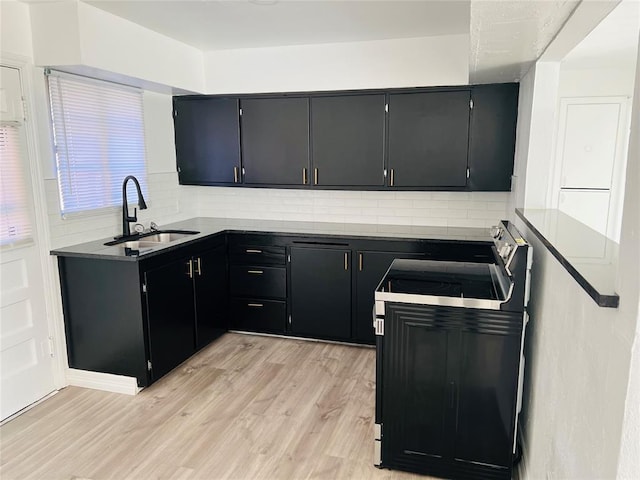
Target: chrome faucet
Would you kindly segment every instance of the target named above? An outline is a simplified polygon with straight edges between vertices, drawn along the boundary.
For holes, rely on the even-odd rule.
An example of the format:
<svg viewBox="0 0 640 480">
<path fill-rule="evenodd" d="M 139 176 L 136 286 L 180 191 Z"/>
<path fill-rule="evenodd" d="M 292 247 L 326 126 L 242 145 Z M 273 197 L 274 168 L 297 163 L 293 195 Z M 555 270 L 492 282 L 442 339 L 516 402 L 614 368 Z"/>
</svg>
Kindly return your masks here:
<svg viewBox="0 0 640 480">
<path fill-rule="evenodd" d="M 129 236 L 131 235 L 129 222 L 137 222 L 137 210 L 135 207 L 133 216 L 129 216 L 128 207 L 126 187 L 128 181 L 133 180 L 137 189 L 138 199 L 138 205 L 141 210 L 147 209 L 147 206 L 141 191 L 140 185 L 136 177 L 130 175 L 124 178 L 122 187 L 123 197 L 122 226 L 123 237 Z"/>
</svg>

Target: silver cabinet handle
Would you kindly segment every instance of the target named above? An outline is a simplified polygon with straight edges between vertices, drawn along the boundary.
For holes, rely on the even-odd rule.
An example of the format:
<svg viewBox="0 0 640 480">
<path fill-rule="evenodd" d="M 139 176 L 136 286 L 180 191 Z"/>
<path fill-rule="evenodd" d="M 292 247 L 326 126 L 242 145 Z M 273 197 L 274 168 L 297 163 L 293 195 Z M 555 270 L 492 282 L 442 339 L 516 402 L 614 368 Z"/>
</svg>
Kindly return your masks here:
<svg viewBox="0 0 640 480">
<path fill-rule="evenodd" d="M 302 174 L 302 178 L 303 178 L 302 182 L 305 186 L 307 183 L 307 171 L 306 167 L 301 170 L 303 170 Z"/>
<path fill-rule="evenodd" d="M 360 252 L 359 255 L 359 271 L 362 271 L 363 269 L 363 253 Z"/>
<path fill-rule="evenodd" d="M 238 183 L 238 167 L 234 166 L 233 168 L 234 174 L 234 183 Z"/>
<path fill-rule="evenodd" d="M 265 273 L 261 270 L 248 270 L 248 272 L 246 273 L 253 274 L 261 274 Z"/>
<path fill-rule="evenodd" d="M 252 253 L 261 254 L 262 252 L 262 250 L 256 249 L 245 249 L 246 253 Z"/>
<path fill-rule="evenodd" d="M 345 271 L 348 270 L 348 254 L 346 251 L 344 254 L 344 269 Z"/>
<path fill-rule="evenodd" d="M 265 305 L 258 303 L 248 303 L 247 306 L 250 307 L 262 308 Z"/>
<path fill-rule="evenodd" d="M 195 262 L 196 262 L 195 272 L 200 276 L 202 275 L 201 259 L 202 258 L 198 257 Z"/>
<path fill-rule="evenodd" d="M 317 185 L 318 185 L 318 168 L 314 168 L 314 184 Z"/>
<path fill-rule="evenodd" d="M 394 170 L 393 167 L 390 171 L 390 186 L 394 186 Z"/>
<path fill-rule="evenodd" d="M 190 260 L 186 263 L 187 267 L 187 272 L 185 272 L 186 274 L 189 278 L 193 278 L 193 264 L 192 260 Z"/>
</svg>

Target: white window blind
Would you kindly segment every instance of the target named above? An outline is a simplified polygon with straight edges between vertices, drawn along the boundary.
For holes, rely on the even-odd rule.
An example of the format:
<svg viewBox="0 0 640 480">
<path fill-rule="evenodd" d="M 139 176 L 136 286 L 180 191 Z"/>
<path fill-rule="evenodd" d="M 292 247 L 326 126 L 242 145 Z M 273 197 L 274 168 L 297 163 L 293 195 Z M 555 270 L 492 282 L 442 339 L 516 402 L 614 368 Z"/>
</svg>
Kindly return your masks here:
<svg viewBox="0 0 640 480">
<path fill-rule="evenodd" d="M 20 126 L 2 124 L 0 128 L 0 196 L 1 200 L 0 211 L 1 226 L 0 239 L 0 245 L 7 245 L 25 241 L 32 238 L 32 226 L 29 213 L 28 195 L 26 181 L 23 169 L 23 164 L 20 145 Z"/>
<path fill-rule="evenodd" d="M 142 91 L 120 85 L 52 71 L 48 76 L 49 91 L 62 215 L 122 205 L 122 182 L 127 175 L 135 175 L 140 182 L 143 192 L 147 197 Z M 137 199 L 133 190 L 128 193 L 128 198 Z M 134 188 L 132 181 L 127 187 Z"/>
</svg>

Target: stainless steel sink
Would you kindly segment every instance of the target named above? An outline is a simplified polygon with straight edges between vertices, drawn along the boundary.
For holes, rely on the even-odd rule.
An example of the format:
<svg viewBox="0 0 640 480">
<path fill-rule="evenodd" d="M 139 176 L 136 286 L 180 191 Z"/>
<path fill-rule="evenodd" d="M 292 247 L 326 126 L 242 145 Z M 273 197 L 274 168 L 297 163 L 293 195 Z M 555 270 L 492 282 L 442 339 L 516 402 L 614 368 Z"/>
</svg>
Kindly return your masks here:
<svg viewBox="0 0 640 480">
<path fill-rule="evenodd" d="M 187 237 L 191 236 L 193 234 L 191 233 L 164 232 L 162 233 L 158 233 L 151 235 L 145 236 L 140 240 L 143 242 L 163 243 L 167 243 Z"/>
<path fill-rule="evenodd" d="M 130 236 L 116 239 L 106 243 L 103 245 L 110 246 L 120 246 L 124 248 L 129 248 L 133 250 L 137 250 L 145 248 L 152 248 L 157 247 L 161 244 L 165 244 L 180 240 L 199 233 L 198 231 L 180 230 L 163 230 L 135 236 Z"/>
</svg>

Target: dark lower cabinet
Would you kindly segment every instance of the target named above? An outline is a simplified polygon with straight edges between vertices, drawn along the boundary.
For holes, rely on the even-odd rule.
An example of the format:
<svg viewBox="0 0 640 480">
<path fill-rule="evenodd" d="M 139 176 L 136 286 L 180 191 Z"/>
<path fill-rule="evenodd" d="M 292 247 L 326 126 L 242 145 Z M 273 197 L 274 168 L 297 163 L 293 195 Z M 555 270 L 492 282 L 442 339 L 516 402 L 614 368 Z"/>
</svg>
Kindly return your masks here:
<svg viewBox="0 0 640 480">
<path fill-rule="evenodd" d="M 390 252 L 356 251 L 357 261 L 355 300 L 356 308 L 355 307 L 354 340 L 358 342 L 372 345 L 376 344 L 372 318 L 372 311 L 374 304 L 374 296 L 375 290 L 394 259 L 399 258 L 421 258 L 426 256 L 422 253 Z"/>
<path fill-rule="evenodd" d="M 157 380 L 226 331 L 228 297 L 225 237 L 219 236 L 148 258 L 108 259 L 85 257 L 58 257 L 69 363 L 71 368 L 135 377 L 139 386 L 145 387 Z"/>
<path fill-rule="evenodd" d="M 180 259 L 145 272 L 144 277 L 146 288 L 146 297 L 149 339 L 149 345 L 152 380 L 157 380 L 188 358 L 195 352 L 195 312 L 193 282 L 193 266 L 191 257 Z"/>
<path fill-rule="evenodd" d="M 201 349 L 220 336 L 228 329 L 228 317 L 229 313 L 228 302 L 227 258 L 225 245 L 221 243 L 218 247 L 202 252 L 195 257 L 194 272 L 195 305 L 196 315 L 196 349 Z"/>
<path fill-rule="evenodd" d="M 290 247 L 290 301 L 291 311 L 290 330 L 292 334 L 338 340 L 349 340 L 351 336 L 351 250 L 343 248 Z"/>
<path fill-rule="evenodd" d="M 388 303 L 385 307 L 385 324 L 381 380 L 382 396 L 381 416 L 378 420 L 382 425 L 382 466 L 451 478 L 478 479 L 511 479 L 517 396 L 522 313 Z"/>
<path fill-rule="evenodd" d="M 233 316 L 233 326 L 235 329 L 259 332 L 264 333 L 272 333 L 281 334 L 285 332 L 286 314 L 286 302 L 282 300 L 250 299 L 248 298 L 233 298 L 231 301 L 231 309 Z"/>
</svg>

